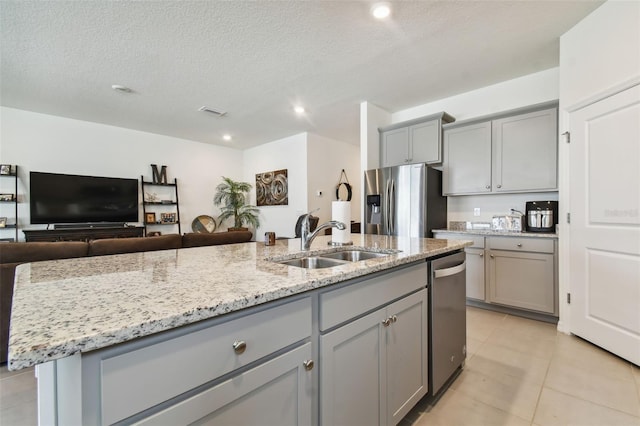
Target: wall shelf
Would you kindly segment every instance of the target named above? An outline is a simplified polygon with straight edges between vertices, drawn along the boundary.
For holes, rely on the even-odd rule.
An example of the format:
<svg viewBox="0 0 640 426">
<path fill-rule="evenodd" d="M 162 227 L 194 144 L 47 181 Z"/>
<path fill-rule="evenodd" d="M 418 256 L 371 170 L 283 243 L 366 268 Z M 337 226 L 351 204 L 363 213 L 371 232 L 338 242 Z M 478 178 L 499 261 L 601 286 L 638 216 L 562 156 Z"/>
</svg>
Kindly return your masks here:
<svg viewBox="0 0 640 426">
<path fill-rule="evenodd" d="M 172 183 L 157 183 L 145 181 L 143 176 L 141 176 L 141 186 L 143 197 L 143 217 L 144 231 L 145 237 L 150 232 L 148 227 L 164 226 L 177 226 L 178 234 L 181 234 L 181 229 L 179 203 L 177 180 L 175 177 Z M 162 197 L 170 197 L 170 200 L 154 201 L 147 201 L 147 191 L 153 187 L 160 188 L 169 188 L 162 191 Z M 175 221 L 166 222 L 158 219 L 164 214 L 175 214 Z M 149 214 L 153 214 L 153 220 L 148 222 L 147 218 Z M 153 211 L 149 211 L 147 207 L 153 208 Z"/>
</svg>

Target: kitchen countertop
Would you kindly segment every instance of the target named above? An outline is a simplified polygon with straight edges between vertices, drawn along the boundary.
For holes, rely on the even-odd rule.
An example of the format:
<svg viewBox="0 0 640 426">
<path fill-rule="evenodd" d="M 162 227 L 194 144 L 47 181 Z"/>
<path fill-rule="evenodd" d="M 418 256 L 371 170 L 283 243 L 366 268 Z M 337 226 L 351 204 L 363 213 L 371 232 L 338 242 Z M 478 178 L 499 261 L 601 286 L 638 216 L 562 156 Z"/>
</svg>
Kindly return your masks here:
<svg viewBox="0 0 640 426">
<path fill-rule="evenodd" d="M 559 237 L 558 233 L 548 233 L 526 232 L 509 232 L 505 231 L 483 230 L 460 230 L 440 229 L 436 229 L 432 232 L 463 234 L 489 236 L 514 237 L 519 237 L 556 239 Z"/>
<path fill-rule="evenodd" d="M 83 352 L 91 351 L 272 301 L 456 250 L 471 245 L 470 241 L 409 238 L 352 234 L 353 246 L 339 248 L 328 246 L 331 236 L 317 236 L 309 253 L 300 253 L 300 239 L 277 240 L 275 246 L 266 246 L 262 243 L 248 243 L 38 262 L 19 265 L 16 269 L 9 346 L 9 370 L 16 370 Z M 401 251 L 388 256 L 322 269 L 305 269 L 272 262 L 320 252 L 334 251 L 363 247 L 375 251 Z"/>
</svg>

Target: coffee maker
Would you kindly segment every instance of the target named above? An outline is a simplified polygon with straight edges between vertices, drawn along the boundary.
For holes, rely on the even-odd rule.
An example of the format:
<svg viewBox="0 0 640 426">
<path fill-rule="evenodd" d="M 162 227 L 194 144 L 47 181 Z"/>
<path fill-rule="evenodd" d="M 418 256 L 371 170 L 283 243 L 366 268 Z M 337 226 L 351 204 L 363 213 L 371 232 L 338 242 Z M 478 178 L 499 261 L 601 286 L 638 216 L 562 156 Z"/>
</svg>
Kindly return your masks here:
<svg viewBox="0 0 640 426">
<path fill-rule="evenodd" d="M 525 213 L 526 223 L 526 231 L 531 232 L 554 233 L 558 222 L 558 201 L 531 201 L 526 203 L 526 209 Z"/>
</svg>

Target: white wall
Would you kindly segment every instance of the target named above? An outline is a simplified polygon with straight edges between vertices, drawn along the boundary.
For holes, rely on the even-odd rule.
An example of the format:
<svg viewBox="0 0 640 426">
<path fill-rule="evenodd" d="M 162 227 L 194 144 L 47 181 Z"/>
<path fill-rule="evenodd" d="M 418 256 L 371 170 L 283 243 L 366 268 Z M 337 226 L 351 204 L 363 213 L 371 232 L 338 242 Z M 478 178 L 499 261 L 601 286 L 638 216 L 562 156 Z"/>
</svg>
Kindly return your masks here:
<svg viewBox="0 0 640 426">
<path fill-rule="evenodd" d="M 560 92 L 562 104 L 568 107 L 583 101 L 596 94 L 613 88 L 639 76 L 640 72 L 640 1 L 608 1 L 563 35 L 560 40 Z"/>
<path fill-rule="evenodd" d="M 559 68 L 550 69 L 436 101 L 393 113 L 392 118 L 393 123 L 400 122 L 444 111 L 455 117 L 457 121 L 463 120 L 558 99 L 559 95 L 558 83 L 559 77 Z M 448 221 L 490 221 L 493 215 L 509 213 L 509 209 L 513 208 L 524 211 L 526 201 L 547 200 L 558 200 L 557 192 L 532 194 L 510 194 L 463 196 L 454 196 L 448 197 Z M 473 208 L 479 208 L 482 214 L 478 217 L 473 216 Z"/>
<path fill-rule="evenodd" d="M 0 133 L 0 163 L 18 164 L 20 168 L 19 181 L 19 227 L 29 226 L 29 207 L 27 194 L 29 171 L 37 171 L 140 179 L 141 174 L 151 181 L 151 164 L 167 165 L 169 179 L 178 178 L 182 232 L 191 232 L 191 221 L 200 214 L 218 215 L 218 209 L 213 206 L 214 191 L 222 175 L 238 179 L 242 178 L 242 151 L 234 149 L 210 145 L 197 142 L 106 125 L 2 107 L 0 111 L 2 126 Z"/>
<path fill-rule="evenodd" d="M 244 180 L 255 186 L 255 175 L 260 173 L 284 169 L 288 169 L 288 189 L 289 197 L 287 206 L 260 206 L 260 219 L 261 225 L 256 231 L 256 241 L 263 241 L 264 232 L 275 232 L 276 236 L 293 237 L 295 233 L 295 224 L 299 215 L 308 211 L 307 177 L 307 133 L 301 133 L 296 135 L 245 150 L 243 154 L 244 172 Z M 255 205 L 255 189 L 251 193 L 252 198 L 251 202 Z"/>
<path fill-rule="evenodd" d="M 361 191 L 360 178 L 359 147 L 348 143 L 326 138 L 313 134 L 308 134 L 307 145 L 307 162 L 308 166 L 307 181 L 308 206 L 309 210 L 320 209 L 315 215 L 319 217 L 319 224 L 331 220 L 331 203 L 336 200 L 336 187 L 340 179 L 342 170 L 344 169 L 352 189 L 351 210 L 351 220 L 358 221 L 360 217 L 360 195 Z M 318 191 L 322 192 L 321 196 L 316 195 Z"/>
</svg>

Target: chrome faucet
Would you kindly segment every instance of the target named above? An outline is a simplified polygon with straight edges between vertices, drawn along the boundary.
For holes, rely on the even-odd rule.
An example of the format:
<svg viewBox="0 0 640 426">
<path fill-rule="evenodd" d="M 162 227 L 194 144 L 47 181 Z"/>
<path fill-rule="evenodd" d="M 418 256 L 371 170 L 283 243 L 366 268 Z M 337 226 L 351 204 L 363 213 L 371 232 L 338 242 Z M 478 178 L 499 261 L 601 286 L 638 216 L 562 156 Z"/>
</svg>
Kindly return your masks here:
<svg viewBox="0 0 640 426">
<path fill-rule="evenodd" d="M 338 221 L 329 221 L 320 225 L 312 232 L 310 231 L 309 220 L 312 212 L 305 214 L 305 215 L 301 225 L 301 250 L 306 251 L 310 250 L 310 246 L 312 242 L 321 230 L 328 228 L 334 227 L 340 230 L 346 229 L 346 225 L 342 222 Z"/>
</svg>

